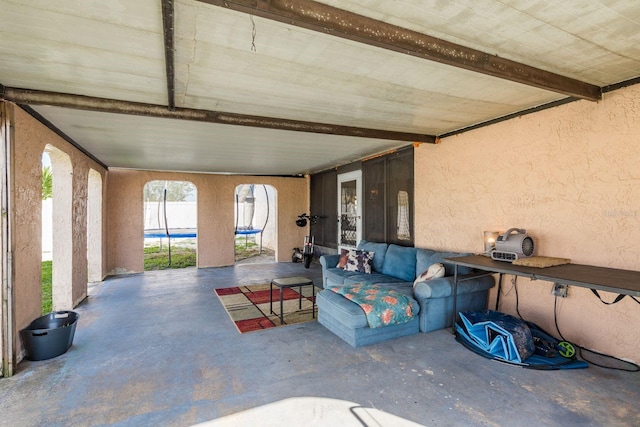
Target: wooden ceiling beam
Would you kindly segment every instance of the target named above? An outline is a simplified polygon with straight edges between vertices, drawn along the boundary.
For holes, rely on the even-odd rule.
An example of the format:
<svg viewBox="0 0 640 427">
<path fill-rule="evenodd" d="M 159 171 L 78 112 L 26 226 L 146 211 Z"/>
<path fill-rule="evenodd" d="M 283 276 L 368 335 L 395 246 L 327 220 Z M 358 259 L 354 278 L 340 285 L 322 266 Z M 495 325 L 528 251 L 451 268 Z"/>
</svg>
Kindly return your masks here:
<svg viewBox="0 0 640 427">
<path fill-rule="evenodd" d="M 14 88 L 0 85 L 0 100 L 29 105 L 46 105 L 67 108 L 100 112 L 196 121 L 239 126 L 247 126 L 279 130 L 325 134 L 413 142 L 436 143 L 436 137 L 432 135 L 411 133 L 320 123 L 213 111 L 175 107 L 174 110 L 168 110 L 166 106 L 62 93 Z"/>
<path fill-rule="evenodd" d="M 441 63 L 479 73 L 551 91 L 582 99 L 596 101 L 602 98 L 601 88 L 595 85 L 557 74 L 433 37 L 414 31 L 311 0 L 198 0 L 200 2 L 250 14 L 264 18 L 377 47 Z"/>
<path fill-rule="evenodd" d="M 174 4 L 173 0 L 162 0 L 162 6 L 163 27 L 164 35 L 165 59 L 166 76 L 167 84 L 168 108 L 171 112 L 175 110 L 175 79 L 174 56 Z"/>
</svg>

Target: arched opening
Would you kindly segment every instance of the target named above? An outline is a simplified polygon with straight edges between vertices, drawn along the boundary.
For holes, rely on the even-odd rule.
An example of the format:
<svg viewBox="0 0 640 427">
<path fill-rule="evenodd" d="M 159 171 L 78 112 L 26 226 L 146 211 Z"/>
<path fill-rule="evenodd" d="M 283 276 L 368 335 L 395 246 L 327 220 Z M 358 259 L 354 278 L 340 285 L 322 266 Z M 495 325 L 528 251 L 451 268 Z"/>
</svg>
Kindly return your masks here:
<svg viewBox="0 0 640 427">
<path fill-rule="evenodd" d="M 241 184 L 236 187 L 234 197 L 235 201 L 234 220 L 235 239 L 234 240 L 235 263 L 275 262 L 277 243 L 276 211 L 277 203 L 277 196 L 275 188 L 270 185 L 258 184 Z"/>
<path fill-rule="evenodd" d="M 48 154 L 51 163 L 52 181 L 52 252 L 52 311 L 73 309 L 72 284 L 72 262 L 73 258 L 72 235 L 72 200 L 73 196 L 72 185 L 72 179 L 73 171 L 70 157 L 59 149 L 47 144 L 44 151 Z"/>
<path fill-rule="evenodd" d="M 193 183 L 186 181 L 157 180 L 148 182 L 144 188 L 143 212 L 144 222 L 144 271 L 172 268 L 178 268 L 193 267 L 197 265 L 197 188 Z"/>
<path fill-rule="evenodd" d="M 87 222 L 87 266 L 88 282 L 98 282 L 102 280 L 102 182 L 102 176 L 96 171 L 90 168 L 88 176 Z"/>
<path fill-rule="evenodd" d="M 42 236 L 41 241 L 42 249 L 42 262 L 41 266 L 42 284 L 42 314 L 46 314 L 52 311 L 53 306 L 52 295 L 52 253 L 53 249 L 52 244 L 52 236 L 53 226 L 52 221 L 53 197 L 53 184 L 51 164 L 51 160 L 48 153 L 44 151 L 41 158 L 42 168 L 42 213 L 41 217 L 42 223 Z"/>
</svg>

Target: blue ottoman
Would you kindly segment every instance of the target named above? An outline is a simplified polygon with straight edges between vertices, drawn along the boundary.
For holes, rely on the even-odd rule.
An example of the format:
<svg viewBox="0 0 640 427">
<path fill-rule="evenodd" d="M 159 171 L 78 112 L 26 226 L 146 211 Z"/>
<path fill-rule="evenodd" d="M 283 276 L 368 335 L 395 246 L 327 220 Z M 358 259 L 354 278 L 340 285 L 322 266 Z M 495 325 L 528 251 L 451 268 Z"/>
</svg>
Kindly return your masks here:
<svg viewBox="0 0 640 427">
<path fill-rule="evenodd" d="M 419 329 L 419 304 L 411 298 L 414 316 L 412 320 L 407 323 L 376 328 L 369 328 L 365 313 L 359 305 L 330 290 L 323 290 L 317 294 L 316 299 L 318 310 L 318 322 L 352 346 L 357 347 L 365 346 L 386 340 L 418 333 Z"/>
</svg>

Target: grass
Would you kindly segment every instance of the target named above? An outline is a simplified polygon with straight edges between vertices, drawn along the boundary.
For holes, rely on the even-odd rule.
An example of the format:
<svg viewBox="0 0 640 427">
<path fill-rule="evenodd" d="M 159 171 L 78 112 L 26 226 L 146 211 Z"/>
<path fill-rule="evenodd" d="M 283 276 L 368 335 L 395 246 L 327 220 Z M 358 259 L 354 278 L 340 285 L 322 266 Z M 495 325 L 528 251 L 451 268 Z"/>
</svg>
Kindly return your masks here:
<svg viewBox="0 0 640 427">
<path fill-rule="evenodd" d="M 171 264 L 169 267 L 169 258 L 168 245 L 164 244 L 161 248 L 159 245 L 153 246 L 148 246 L 144 248 L 144 271 L 171 269 L 175 269 L 196 266 L 196 250 L 192 248 L 181 246 L 176 246 L 172 244 L 171 249 Z"/>
<path fill-rule="evenodd" d="M 165 243 L 162 248 L 158 245 L 154 246 L 148 246 L 144 248 L 144 271 L 191 267 L 196 265 L 196 249 L 180 246 L 172 246 L 171 255 L 172 261 L 171 266 L 168 266 L 168 247 Z M 53 311 L 52 296 L 52 261 L 43 261 L 41 269 L 42 273 L 42 314 L 45 315 Z M 236 261 L 259 255 L 259 245 L 251 241 L 245 242 L 245 238 L 236 240 L 235 250 L 236 252 Z"/>
<path fill-rule="evenodd" d="M 42 314 L 44 315 L 50 313 L 52 310 L 52 261 L 43 261 L 41 270 L 42 272 Z"/>
<path fill-rule="evenodd" d="M 259 255 L 260 251 L 259 245 L 255 241 L 247 240 L 246 242 L 244 237 L 240 237 L 235 239 L 235 260 L 237 261 L 249 258 L 255 256 Z"/>
</svg>

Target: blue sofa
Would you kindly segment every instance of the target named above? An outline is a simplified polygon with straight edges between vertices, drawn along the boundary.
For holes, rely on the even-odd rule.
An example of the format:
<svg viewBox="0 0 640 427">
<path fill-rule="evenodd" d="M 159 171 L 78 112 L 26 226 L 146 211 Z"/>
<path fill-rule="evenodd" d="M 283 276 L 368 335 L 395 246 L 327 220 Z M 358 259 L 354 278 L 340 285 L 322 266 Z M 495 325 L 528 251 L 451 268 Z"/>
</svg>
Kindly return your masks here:
<svg viewBox="0 0 640 427">
<path fill-rule="evenodd" d="M 451 326 L 453 303 L 453 265 L 443 262 L 443 258 L 467 255 L 467 254 L 401 246 L 392 244 L 367 242 L 363 239 L 356 249 L 374 252 L 371 274 L 338 268 L 339 255 L 325 255 L 319 258 L 322 268 L 324 290 L 317 294 L 318 322 L 354 347 L 372 344 L 384 340 L 421 332 L 425 333 Z M 329 289 L 330 288 L 360 283 L 376 284 L 396 290 L 410 298 L 413 313 L 419 314 L 408 323 L 377 328 L 369 328 L 364 311 L 356 304 Z M 488 290 L 496 284 L 492 276 L 459 281 L 457 304 L 458 311 L 484 310 L 487 305 Z M 416 277 L 426 270 L 434 263 L 442 263 L 445 267 L 445 277 L 419 282 L 414 288 L 413 283 Z M 471 274 L 470 268 L 458 267 L 458 275 Z"/>
</svg>

